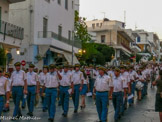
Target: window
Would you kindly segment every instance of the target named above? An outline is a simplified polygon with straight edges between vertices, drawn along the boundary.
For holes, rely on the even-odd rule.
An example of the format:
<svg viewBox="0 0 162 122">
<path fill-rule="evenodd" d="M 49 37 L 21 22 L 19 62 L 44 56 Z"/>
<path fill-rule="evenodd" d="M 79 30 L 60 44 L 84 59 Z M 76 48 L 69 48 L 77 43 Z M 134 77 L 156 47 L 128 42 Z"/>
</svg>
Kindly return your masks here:
<svg viewBox="0 0 162 122">
<path fill-rule="evenodd" d="M 92 28 L 94 29 L 95 28 L 95 24 L 92 24 Z"/>
<path fill-rule="evenodd" d="M 101 43 L 105 43 L 105 35 L 101 35 Z"/>
<path fill-rule="evenodd" d="M 71 31 L 68 31 L 68 40 L 71 40 Z"/>
<path fill-rule="evenodd" d="M 68 0 L 65 0 L 65 9 L 69 10 L 68 9 Z"/>
<path fill-rule="evenodd" d="M 74 1 L 72 1 L 72 10 L 74 7 Z"/>
<path fill-rule="evenodd" d="M 61 0 L 57 0 L 59 5 L 61 5 Z"/>
<path fill-rule="evenodd" d="M 99 23 L 97 23 L 96 26 L 99 27 Z"/>
<path fill-rule="evenodd" d="M 102 23 L 100 23 L 100 27 L 102 27 Z"/>
<path fill-rule="evenodd" d="M 0 9 L 0 33 L 1 31 L 1 14 L 2 16 L 1 11 L 1 6 Z"/>
<path fill-rule="evenodd" d="M 137 37 L 137 42 L 141 42 L 141 38 L 139 37 Z"/>
<path fill-rule="evenodd" d="M 44 0 L 46 1 L 50 3 L 50 0 Z"/>
<path fill-rule="evenodd" d="M 62 38 L 62 26 L 60 24 L 58 27 L 58 39 L 61 40 Z"/>
<path fill-rule="evenodd" d="M 43 38 L 46 38 L 47 36 L 48 23 L 48 19 L 47 18 L 43 18 Z"/>
</svg>

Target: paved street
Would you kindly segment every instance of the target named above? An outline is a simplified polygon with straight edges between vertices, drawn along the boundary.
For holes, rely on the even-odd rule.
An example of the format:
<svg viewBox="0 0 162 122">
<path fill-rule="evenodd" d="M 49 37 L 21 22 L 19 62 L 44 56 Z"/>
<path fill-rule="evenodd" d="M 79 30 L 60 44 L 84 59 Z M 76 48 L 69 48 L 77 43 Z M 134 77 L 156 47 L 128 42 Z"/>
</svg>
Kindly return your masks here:
<svg viewBox="0 0 162 122">
<path fill-rule="evenodd" d="M 121 122 L 160 122 L 159 119 L 158 113 L 155 113 L 154 110 L 155 93 L 156 89 L 149 89 L 149 93 L 147 97 L 142 101 L 141 102 L 137 102 L 130 108 L 125 112 L 125 116 L 119 121 Z M 57 106 L 55 121 L 56 122 L 94 122 L 99 119 L 98 118 L 96 111 L 95 105 L 93 103 L 95 102 L 91 99 L 93 98 L 87 98 L 86 101 L 87 101 L 87 105 L 86 109 L 82 111 L 80 109 L 79 112 L 77 114 L 73 114 L 73 108 L 72 99 L 70 102 L 70 108 L 69 113 L 67 118 L 64 118 L 61 116 L 62 112 L 62 108 Z M 41 108 L 41 104 L 39 104 L 39 106 L 35 109 L 34 116 L 42 118 L 38 121 L 43 122 L 47 121 L 48 117 L 48 113 L 43 113 Z M 114 121 L 113 118 L 114 113 L 112 105 L 112 103 L 110 100 L 109 116 L 108 120 L 110 121 L 108 122 L 112 122 Z M 6 113 L 3 115 L 7 116 L 12 115 L 13 109 L 13 103 L 11 103 L 11 109 L 10 113 Z M 20 120 L 17 122 L 33 122 L 36 120 Z M 28 110 L 26 109 L 22 111 L 22 113 L 25 117 Z"/>
</svg>

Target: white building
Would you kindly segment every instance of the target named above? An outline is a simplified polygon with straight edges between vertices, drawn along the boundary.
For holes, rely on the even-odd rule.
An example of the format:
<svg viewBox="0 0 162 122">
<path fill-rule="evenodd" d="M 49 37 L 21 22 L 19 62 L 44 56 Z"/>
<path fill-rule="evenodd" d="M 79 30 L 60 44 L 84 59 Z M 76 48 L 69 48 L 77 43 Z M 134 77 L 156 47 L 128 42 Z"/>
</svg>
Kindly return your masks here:
<svg viewBox="0 0 162 122">
<path fill-rule="evenodd" d="M 72 33 L 74 29 L 74 1 L 72 0 L 25 0 L 27 1 L 15 4 L 14 4 L 10 6 L 10 19 L 13 23 L 21 25 L 24 29 L 24 40 L 22 46 L 21 45 L 20 55 L 16 57 L 17 58 L 13 61 L 19 61 L 24 60 L 28 62 L 26 63 L 33 63 L 40 68 L 44 65 L 48 65 L 52 63 L 58 64 L 67 62 L 70 64 L 72 63 L 72 46 L 70 45 L 74 44 L 74 48 L 73 49 L 76 54 L 81 44 L 77 41 L 72 42 Z M 74 64 L 79 62 L 78 61 L 74 55 L 73 62 Z M 15 54 L 13 50 L 13 55 Z"/>
<path fill-rule="evenodd" d="M 90 32 L 96 33 L 96 39 L 95 43 L 99 43 L 108 45 L 114 48 L 116 53 L 115 52 L 115 57 L 116 59 L 120 59 L 127 60 L 130 55 L 131 53 L 132 55 L 132 51 L 130 47 L 130 43 L 134 41 L 127 33 L 125 30 L 125 26 L 124 22 L 122 22 L 114 20 L 110 20 L 106 18 L 102 20 L 96 20 L 88 21 L 86 22 L 88 29 L 89 33 Z M 125 58 L 126 57 L 128 58 Z"/>
<path fill-rule="evenodd" d="M 10 21 L 9 20 L 9 5 L 15 3 L 23 2 L 25 0 L 0 0 L 0 46 L 3 47 L 6 51 L 8 58 L 7 56 L 8 62 L 7 60 L 7 65 L 10 66 L 10 64 L 14 64 L 11 62 L 13 57 L 10 52 L 11 52 L 12 49 L 18 50 L 22 43 L 23 42 L 24 30 L 22 27 L 18 27 L 20 26 L 19 23 L 15 24 Z M 1 56 L 0 59 L 1 61 Z"/>
</svg>

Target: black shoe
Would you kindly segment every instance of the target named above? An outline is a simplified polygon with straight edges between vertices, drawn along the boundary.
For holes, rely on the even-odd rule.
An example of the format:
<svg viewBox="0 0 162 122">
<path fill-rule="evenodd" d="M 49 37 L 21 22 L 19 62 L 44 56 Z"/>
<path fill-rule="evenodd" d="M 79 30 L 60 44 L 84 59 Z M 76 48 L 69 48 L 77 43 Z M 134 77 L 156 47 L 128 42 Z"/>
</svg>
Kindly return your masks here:
<svg viewBox="0 0 162 122">
<path fill-rule="evenodd" d="M 43 112 L 47 112 L 47 109 L 43 109 Z"/>
<path fill-rule="evenodd" d="M 77 113 L 77 110 L 74 110 L 74 113 Z"/>
<path fill-rule="evenodd" d="M 80 106 L 81 110 L 83 109 L 83 106 Z"/>
<path fill-rule="evenodd" d="M 62 115 L 63 117 L 67 117 L 67 114 L 63 113 Z"/>
<path fill-rule="evenodd" d="M 117 118 L 114 122 L 118 122 Z"/>
<path fill-rule="evenodd" d="M 30 112 L 28 113 L 27 114 L 27 115 L 32 117 L 33 115 L 34 114 Z"/>
<path fill-rule="evenodd" d="M 55 120 L 52 118 L 48 118 L 48 121 L 53 122 Z"/>
</svg>

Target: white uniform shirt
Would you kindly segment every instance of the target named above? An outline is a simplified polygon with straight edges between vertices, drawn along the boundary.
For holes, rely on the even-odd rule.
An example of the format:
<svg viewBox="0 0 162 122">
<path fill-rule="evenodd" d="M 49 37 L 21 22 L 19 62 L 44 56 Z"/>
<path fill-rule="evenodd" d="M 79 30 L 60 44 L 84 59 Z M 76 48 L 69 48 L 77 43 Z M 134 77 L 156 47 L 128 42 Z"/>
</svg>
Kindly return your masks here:
<svg viewBox="0 0 162 122">
<path fill-rule="evenodd" d="M 72 81 L 74 85 L 75 85 L 81 84 L 81 81 L 84 80 L 83 75 L 83 73 L 79 71 L 77 72 L 75 71 L 72 75 Z"/>
<path fill-rule="evenodd" d="M 119 92 L 123 91 L 123 87 L 124 89 L 123 84 L 124 80 L 122 76 L 117 77 L 115 76 L 113 80 L 113 83 L 114 87 L 113 92 Z"/>
<path fill-rule="evenodd" d="M 39 81 L 41 86 L 43 86 L 44 85 L 47 74 L 46 74 L 42 72 L 41 72 L 39 76 Z"/>
<path fill-rule="evenodd" d="M 111 70 L 107 72 L 111 79 L 111 82 L 109 84 L 110 87 L 113 87 L 113 79 L 115 76 L 114 71 Z"/>
<path fill-rule="evenodd" d="M 134 71 L 129 72 L 130 76 L 131 81 L 132 80 L 136 80 L 134 79 L 139 75 L 135 72 L 137 71 L 132 70 Z"/>
<path fill-rule="evenodd" d="M 60 80 L 60 85 L 63 86 L 70 86 L 72 81 L 71 82 L 72 74 L 69 72 L 65 73 L 64 70 L 60 75 L 62 76 L 62 80 Z"/>
<path fill-rule="evenodd" d="M 128 84 L 130 81 L 130 77 L 128 72 L 124 72 L 124 73 L 120 75 L 122 76 L 124 83 L 123 81 L 123 86 L 124 88 L 128 88 Z"/>
<path fill-rule="evenodd" d="M 12 86 L 24 86 L 24 80 L 26 80 L 26 75 L 24 71 L 22 70 L 18 71 L 19 72 L 15 71 L 14 71 L 11 76 L 11 80 Z"/>
<path fill-rule="evenodd" d="M 84 81 L 83 84 L 89 84 L 89 78 L 87 76 L 86 80 L 84 77 Z"/>
<path fill-rule="evenodd" d="M 138 79 L 139 81 L 144 80 L 144 79 L 143 75 L 138 75 Z"/>
<path fill-rule="evenodd" d="M 100 74 L 96 79 L 94 86 L 95 86 L 96 91 L 102 92 L 107 91 L 109 91 L 109 83 L 111 80 L 111 78 L 107 75 L 100 76 Z"/>
<path fill-rule="evenodd" d="M 3 76 L 1 76 L 0 79 L 0 95 L 5 95 L 6 92 L 10 91 L 10 88 L 9 81 L 7 80 L 8 79 Z M 6 89 L 5 87 L 6 85 Z"/>
<path fill-rule="evenodd" d="M 29 86 L 36 85 L 38 81 L 38 77 L 37 73 L 33 72 L 29 72 L 25 75 L 27 75 L 27 85 Z"/>
<path fill-rule="evenodd" d="M 57 88 L 59 85 L 59 80 L 58 76 L 56 72 L 52 72 L 54 73 L 48 73 L 46 78 L 45 81 L 45 87 L 48 88 Z"/>
</svg>

